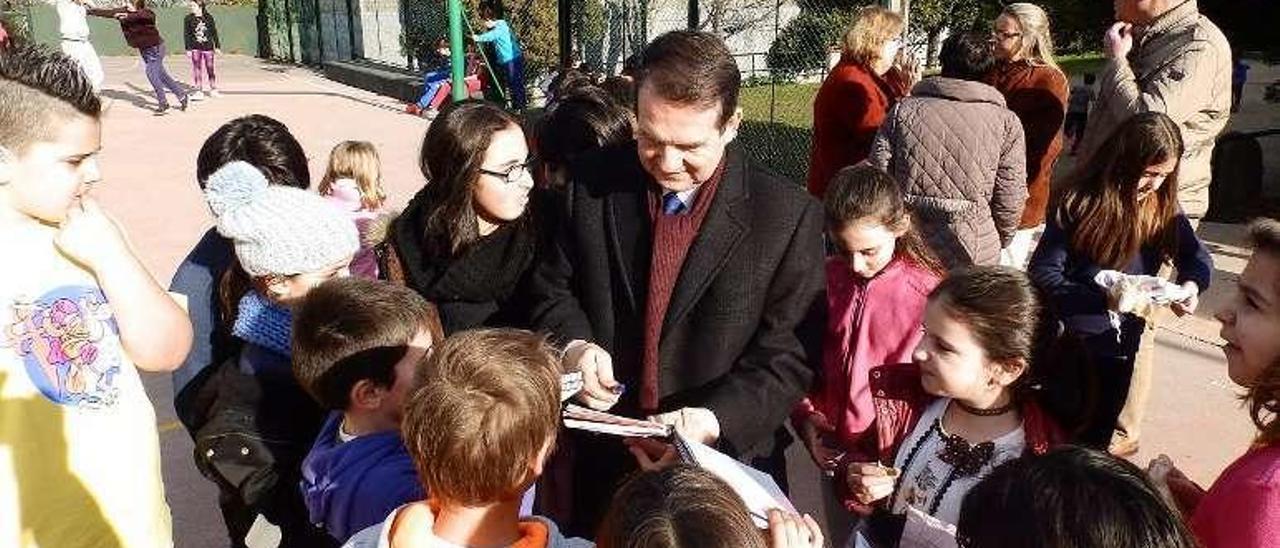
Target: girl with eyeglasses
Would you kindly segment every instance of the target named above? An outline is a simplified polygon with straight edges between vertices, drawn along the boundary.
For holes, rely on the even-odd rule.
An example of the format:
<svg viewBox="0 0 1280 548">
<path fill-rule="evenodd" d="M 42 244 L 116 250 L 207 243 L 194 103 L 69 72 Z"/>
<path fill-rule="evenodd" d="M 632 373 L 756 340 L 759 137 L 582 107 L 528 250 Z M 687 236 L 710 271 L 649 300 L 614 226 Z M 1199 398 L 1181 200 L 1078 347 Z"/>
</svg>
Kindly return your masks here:
<svg viewBox="0 0 1280 548">
<path fill-rule="evenodd" d="M 518 119 L 494 104 L 481 101 L 466 101 L 447 106 L 429 127 L 422 146 L 419 165 L 427 182 L 399 217 L 391 223 L 387 244 L 381 247 L 384 277 L 412 288 L 439 308 L 445 334 L 481 326 L 520 326 L 526 323 L 521 313 L 528 308 L 518 305 L 521 282 L 533 264 L 537 245 L 538 210 L 547 209 L 530 206 L 540 200 L 534 195 L 528 145 Z"/>
</svg>

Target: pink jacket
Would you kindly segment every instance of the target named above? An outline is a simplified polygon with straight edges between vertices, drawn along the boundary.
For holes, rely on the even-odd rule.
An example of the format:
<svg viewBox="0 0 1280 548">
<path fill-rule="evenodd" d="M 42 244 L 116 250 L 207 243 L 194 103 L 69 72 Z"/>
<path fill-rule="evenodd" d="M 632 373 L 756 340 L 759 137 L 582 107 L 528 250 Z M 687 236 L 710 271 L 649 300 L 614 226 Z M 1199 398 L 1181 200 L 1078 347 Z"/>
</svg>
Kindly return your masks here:
<svg viewBox="0 0 1280 548">
<path fill-rule="evenodd" d="M 793 414 L 793 421 L 802 421 L 812 414 L 823 415 L 836 429 L 834 439 L 842 449 L 849 451 L 876 418 L 867 377 L 871 369 L 877 366 L 912 362 L 911 355 L 921 336 L 921 326 L 927 297 L 939 281 L 938 276 L 910 262 L 896 258 L 875 277 L 865 280 L 854 275 L 845 259 L 833 256 L 826 262 L 828 318 L 824 347 L 822 375 L 808 396 L 798 404 Z"/>
<path fill-rule="evenodd" d="M 1269 548 L 1280 546 L 1280 445 L 1273 445 L 1252 449 L 1228 467 L 1215 482 L 1210 490 L 1196 501 L 1183 489 L 1173 489 L 1181 508 L 1195 508 L 1189 525 L 1204 548 Z"/>
<path fill-rule="evenodd" d="M 345 178 L 335 180 L 329 188 L 329 193 L 323 196 L 332 205 L 349 216 L 355 224 L 360 235 L 361 243 L 361 248 L 354 257 L 350 266 L 351 273 L 358 277 L 375 280 L 379 278 L 379 270 L 376 256 L 368 242 L 368 236 L 371 222 L 378 217 L 378 211 L 366 209 L 358 186 L 354 180 Z"/>
</svg>

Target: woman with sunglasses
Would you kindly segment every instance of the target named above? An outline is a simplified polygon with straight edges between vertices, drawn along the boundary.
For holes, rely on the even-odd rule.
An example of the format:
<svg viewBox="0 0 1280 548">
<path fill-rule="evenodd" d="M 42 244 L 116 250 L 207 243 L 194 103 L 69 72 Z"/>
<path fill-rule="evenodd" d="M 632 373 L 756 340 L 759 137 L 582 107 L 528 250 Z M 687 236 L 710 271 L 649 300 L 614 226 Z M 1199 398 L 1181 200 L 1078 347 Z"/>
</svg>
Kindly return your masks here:
<svg viewBox="0 0 1280 548">
<path fill-rule="evenodd" d="M 916 78 L 914 67 L 896 66 L 902 45 L 903 19 L 897 14 L 879 6 L 867 6 L 858 11 L 843 39 L 841 56 L 824 81 L 814 101 L 814 133 L 807 188 L 816 197 L 821 200 L 831 179 L 841 168 L 856 164 L 867 158 L 874 138 L 890 107 L 910 89 Z"/>
<path fill-rule="evenodd" d="M 382 255 L 388 280 L 407 285 L 438 306 L 445 334 L 481 326 L 523 326 L 527 323 L 520 313 L 528 308 L 519 304 L 523 279 L 534 263 L 538 240 L 536 215 L 548 209 L 532 205 L 541 201 L 534 193 L 528 146 L 518 119 L 496 105 L 481 101 L 465 101 L 445 107 L 427 130 L 418 162 L 427 182 L 392 225 Z"/>
<path fill-rule="evenodd" d="M 1053 45 L 1048 14 L 1036 4 L 1014 3 L 1005 7 L 994 23 L 992 39 L 997 64 L 985 80 L 1004 95 L 1007 107 L 1017 115 L 1023 127 L 1025 136 L 1027 184 L 1029 195 L 1015 237 L 1002 254 L 1002 260 L 1006 265 L 1024 269 L 1038 235 L 1043 232 L 1051 178 L 1058 157 L 1062 149 L 1062 131 L 1067 107 L 1068 79 L 1053 59 Z"/>
</svg>

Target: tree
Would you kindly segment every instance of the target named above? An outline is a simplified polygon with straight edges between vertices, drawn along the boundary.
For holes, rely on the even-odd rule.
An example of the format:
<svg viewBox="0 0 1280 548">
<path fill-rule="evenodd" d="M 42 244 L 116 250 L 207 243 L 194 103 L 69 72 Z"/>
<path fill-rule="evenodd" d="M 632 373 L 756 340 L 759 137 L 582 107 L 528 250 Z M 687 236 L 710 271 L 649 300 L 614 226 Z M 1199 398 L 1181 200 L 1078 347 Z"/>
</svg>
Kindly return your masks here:
<svg viewBox="0 0 1280 548">
<path fill-rule="evenodd" d="M 794 75 L 809 71 L 821 71 L 825 66 L 829 49 L 837 46 L 852 19 L 853 14 L 858 8 L 874 2 L 871 0 L 799 0 L 800 13 L 781 30 L 767 53 L 767 62 L 770 70 L 782 75 Z"/>
<path fill-rule="evenodd" d="M 927 66 L 936 66 L 942 38 L 945 33 L 955 30 L 968 30 L 987 25 L 996 17 L 1003 6 L 1003 2 L 996 0 L 912 0 L 909 4 L 910 16 L 909 20 L 911 36 L 923 38 L 926 49 Z"/>
</svg>

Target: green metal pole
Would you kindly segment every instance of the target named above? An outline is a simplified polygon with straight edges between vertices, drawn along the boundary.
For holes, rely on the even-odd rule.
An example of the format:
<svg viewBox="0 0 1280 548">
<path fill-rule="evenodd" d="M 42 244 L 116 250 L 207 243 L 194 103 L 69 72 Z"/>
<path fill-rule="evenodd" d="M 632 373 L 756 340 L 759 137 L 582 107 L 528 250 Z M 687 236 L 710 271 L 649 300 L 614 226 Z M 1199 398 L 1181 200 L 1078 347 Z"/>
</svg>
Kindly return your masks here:
<svg viewBox="0 0 1280 548">
<path fill-rule="evenodd" d="M 465 67 L 466 63 L 465 56 L 463 24 L 463 9 L 462 0 L 448 0 L 448 10 L 451 62 L 452 97 L 455 102 L 464 100 L 469 96 L 465 81 Z"/>
</svg>

